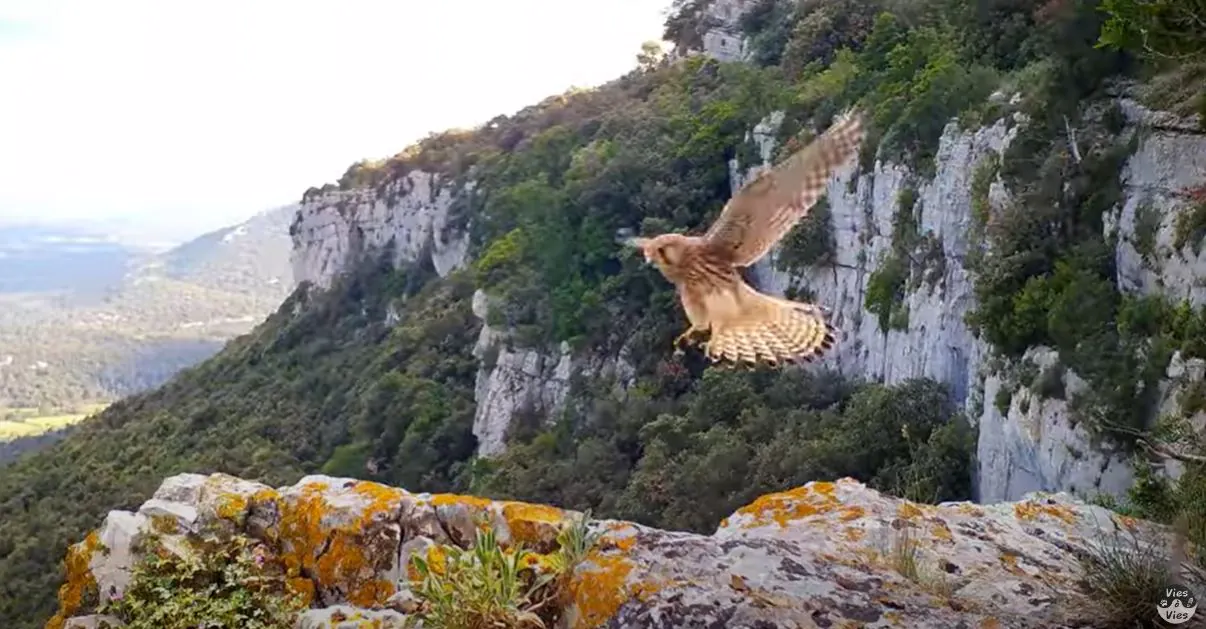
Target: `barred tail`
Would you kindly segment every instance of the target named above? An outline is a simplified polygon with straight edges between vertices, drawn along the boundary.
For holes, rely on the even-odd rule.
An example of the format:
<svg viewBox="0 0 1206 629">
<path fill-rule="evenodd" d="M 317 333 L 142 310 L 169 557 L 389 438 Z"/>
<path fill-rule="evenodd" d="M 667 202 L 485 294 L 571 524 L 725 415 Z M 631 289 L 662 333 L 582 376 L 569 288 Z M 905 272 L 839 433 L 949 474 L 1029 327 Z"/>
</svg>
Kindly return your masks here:
<svg viewBox="0 0 1206 629">
<path fill-rule="evenodd" d="M 714 361 L 725 360 L 754 363 L 765 361 L 773 365 L 783 362 L 812 361 L 826 354 L 835 344 L 838 331 L 828 320 L 824 311 L 817 305 L 772 297 L 746 286 L 743 292 L 743 309 L 739 316 L 729 321 L 714 322 L 706 353 Z"/>
</svg>

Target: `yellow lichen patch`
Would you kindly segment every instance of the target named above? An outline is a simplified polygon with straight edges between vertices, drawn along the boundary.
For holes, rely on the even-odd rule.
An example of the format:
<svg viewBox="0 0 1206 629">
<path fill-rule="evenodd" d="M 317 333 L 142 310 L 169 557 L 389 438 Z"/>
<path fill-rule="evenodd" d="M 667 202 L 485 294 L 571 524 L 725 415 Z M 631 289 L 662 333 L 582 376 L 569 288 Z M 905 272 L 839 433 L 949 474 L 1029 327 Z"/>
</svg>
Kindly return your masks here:
<svg viewBox="0 0 1206 629">
<path fill-rule="evenodd" d="M 823 481 L 812 482 L 811 486 L 812 490 L 819 494 L 826 496 L 830 498 L 835 498 L 835 494 L 836 488 L 835 483 Z"/>
<path fill-rule="evenodd" d="M 601 541 L 611 545 L 623 552 L 631 550 L 636 545 L 636 529 L 630 525 L 622 522 L 618 522 L 609 525 L 607 532 L 603 535 Z"/>
<path fill-rule="evenodd" d="M 1017 565 L 1017 556 L 1010 553 L 1002 553 L 999 557 L 1000 562 L 1006 571 L 1012 574 L 1020 576 L 1026 576 L 1026 573 Z"/>
<path fill-rule="evenodd" d="M 46 624 L 46 629 L 60 629 L 80 608 L 87 596 L 96 594 L 97 584 L 89 566 L 95 552 L 100 546 L 100 539 L 97 531 L 92 531 L 79 543 L 69 547 L 65 558 L 66 580 L 58 590 L 59 610 Z"/>
<path fill-rule="evenodd" d="M 922 510 L 915 504 L 907 500 L 902 502 L 897 512 L 897 517 L 908 520 L 922 515 Z"/>
<path fill-rule="evenodd" d="M 406 495 L 404 490 L 368 481 L 358 481 L 352 486 L 352 491 L 370 502 L 363 510 L 366 518 L 374 517 L 381 514 L 386 514 L 399 508 Z"/>
<path fill-rule="evenodd" d="M 647 602 L 665 587 L 662 583 L 654 581 L 641 581 L 628 588 L 628 592 L 630 596 L 642 602 Z"/>
<path fill-rule="evenodd" d="M 377 578 L 377 569 L 370 562 L 364 549 L 358 546 L 359 540 L 351 535 L 335 533 L 332 538 L 330 546 L 318 559 L 315 565 L 316 573 L 321 584 L 331 587 L 341 584 L 346 586 L 346 597 L 349 603 L 362 607 L 369 607 L 374 604 L 384 602 L 393 592 L 393 584 L 385 579 Z"/>
<path fill-rule="evenodd" d="M 737 513 L 752 515 L 752 520 L 746 524 L 745 528 L 768 525 L 771 521 L 778 523 L 780 527 L 786 527 L 789 522 L 820 514 L 828 513 L 840 504 L 834 494 L 833 483 L 813 482 L 811 486 L 807 485 L 784 492 L 769 494 L 757 498 L 754 502 L 739 509 Z"/>
<path fill-rule="evenodd" d="M 890 610 L 883 613 L 883 619 L 895 625 L 899 625 L 901 621 L 902 617 L 900 613 L 892 610 Z"/>
<path fill-rule="evenodd" d="M 865 509 L 860 506 L 851 506 L 841 509 L 839 519 L 843 521 L 849 521 L 863 517 L 865 514 Z"/>
<path fill-rule="evenodd" d="M 931 522 L 933 525 L 931 531 L 934 537 L 939 540 L 949 542 L 953 541 L 953 534 L 947 525 L 939 520 Z"/>
<path fill-rule="evenodd" d="M 327 484 L 311 483 L 301 488 L 298 496 L 280 501 L 281 515 L 280 535 L 283 561 L 289 576 L 296 577 L 307 574 L 314 578 L 316 587 L 342 591 L 349 602 L 362 607 L 383 603 L 393 592 L 393 582 L 381 577 L 389 568 L 399 540 L 379 525 L 400 503 L 405 494 L 400 490 L 375 483 L 360 481 L 349 489 L 365 501 L 352 511 L 337 512 L 326 500 Z"/>
<path fill-rule="evenodd" d="M 553 507 L 519 502 L 505 502 L 503 508 L 503 516 L 507 523 L 512 537 L 512 542 L 521 542 L 532 545 L 543 545 L 555 540 L 561 524 L 567 521 L 564 511 Z"/>
<path fill-rule="evenodd" d="M 961 503 L 955 507 L 960 513 L 974 517 L 981 517 L 985 515 L 984 510 L 971 503 Z"/>
<path fill-rule="evenodd" d="M 858 542 L 862 540 L 865 536 L 865 532 L 862 528 L 851 526 L 844 529 L 844 536 L 847 541 Z"/>
<path fill-rule="evenodd" d="M 593 551 L 588 557 L 588 564 L 571 579 L 569 589 L 578 613 L 574 629 L 591 629 L 603 626 L 629 597 L 627 578 L 633 568 L 633 563 L 625 557 L 618 555 L 601 555 Z"/>
<path fill-rule="evenodd" d="M 1014 508 L 1015 517 L 1020 520 L 1032 520 L 1036 518 L 1042 513 L 1070 525 L 1075 523 L 1078 517 L 1076 513 L 1067 507 L 1060 505 L 1042 505 L 1030 500 L 1017 503 Z"/>
<path fill-rule="evenodd" d="M 427 546 L 426 559 L 428 569 L 434 574 L 443 575 L 446 568 L 446 557 L 445 552 L 441 546 L 437 545 Z M 419 578 L 416 575 L 415 579 Z"/>
<path fill-rule="evenodd" d="M 314 584 L 310 579 L 302 577 L 293 577 L 286 580 L 286 588 L 290 594 L 300 596 L 303 603 L 307 607 L 311 605 L 315 598 L 315 588 Z"/>
<path fill-rule="evenodd" d="M 216 509 L 216 514 L 219 518 L 237 523 L 241 523 L 248 509 L 248 502 L 247 498 L 239 494 L 233 493 L 222 493 L 218 499 Z"/>
<path fill-rule="evenodd" d="M 473 496 L 454 494 L 436 494 L 431 497 L 431 504 L 436 507 L 444 506 L 463 505 L 473 507 L 480 509 L 488 509 L 494 502 L 490 500 Z"/>
</svg>

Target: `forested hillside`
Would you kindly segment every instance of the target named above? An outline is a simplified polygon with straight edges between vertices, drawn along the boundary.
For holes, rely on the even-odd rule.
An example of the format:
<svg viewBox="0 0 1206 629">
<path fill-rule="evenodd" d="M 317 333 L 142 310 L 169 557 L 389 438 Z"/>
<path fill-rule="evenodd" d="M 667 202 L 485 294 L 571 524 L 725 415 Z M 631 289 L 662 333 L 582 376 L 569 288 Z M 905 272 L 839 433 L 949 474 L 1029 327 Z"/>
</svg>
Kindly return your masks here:
<svg viewBox="0 0 1206 629">
<path fill-rule="evenodd" d="M 178 370 L 217 353 L 226 339 L 248 330 L 276 307 L 292 288 L 287 227 L 293 208 L 281 208 L 259 214 L 244 223 L 204 235 L 159 254 L 121 249 L 122 257 L 102 247 L 112 260 L 90 273 L 79 272 L 90 263 L 69 251 L 31 251 L 29 239 L 20 244 L 26 258 L 12 272 L 28 276 L 20 289 L 0 290 L 0 416 L 7 409 L 39 409 L 45 415 L 112 399 L 159 385 Z"/>
<path fill-rule="evenodd" d="M 63 441 L 6 468 L 0 480 L 0 613 L 17 628 L 36 627 L 50 615 L 63 550 L 114 508 L 133 509 L 170 473 L 223 471 L 280 485 L 313 471 L 372 479 L 418 491 L 455 490 L 555 504 L 664 527 L 704 531 L 752 496 L 814 480 L 851 476 L 898 495 L 925 501 L 969 498 L 974 433 L 939 384 L 919 379 L 891 387 L 844 380 L 824 370 L 706 370 L 697 355 L 672 356 L 670 340 L 686 326 L 668 283 L 616 243 L 617 231 L 701 230 L 730 196 L 729 159 L 757 162 L 749 130 L 773 110 L 787 111 L 780 146 L 798 146 L 853 103 L 865 108 L 872 129 L 860 163 L 865 167 L 876 157 L 925 168 L 949 119 L 974 127 L 1020 108 L 1033 120 L 1007 168 L 1015 190 L 1034 189 L 1037 207 L 1051 209 L 1025 231 L 1000 228 L 992 236 L 1023 253 L 985 268 L 984 303 L 976 325 L 1006 353 L 1034 340 L 1093 341 L 1120 316 L 1115 292 L 1087 312 L 1075 309 L 1110 271 L 1091 238 L 1110 202 L 1091 187 L 1066 190 L 1045 176 L 1061 164 L 1065 115 L 1072 119 L 1116 77 L 1179 85 L 1183 103 L 1164 97 L 1163 107 L 1200 108 L 1192 65 L 1157 66 L 1128 52 L 1096 47 L 1108 15 L 1093 1 L 808 0 L 797 3 L 759 2 L 741 22 L 755 63 L 724 63 L 702 56 L 668 60 L 646 50 L 633 72 L 597 89 L 566 93 L 477 129 L 435 135 L 385 162 L 354 164 L 331 189 L 384 188 L 413 170 L 433 171 L 465 192 L 457 209 L 459 226 L 471 229 L 472 266 L 442 278 L 423 264 L 393 268 L 388 251 L 363 261 L 325 292 L 301 285 L 263 325 L 157 390 L 119 401 Z M 489 325 L 510 330 L 515 345 L 542 346 L 563 342 L 606 358 L 624 351 L 634 373 L 624 396 L 602 378 L 576 378 L 562 417 L 526 417 L 511 427 L 509 451 L 495 460 L 476 459 L 472 428 L 479 361 L 471 353 L 481 325 L 470 306 L 477 288 L 490 295 Z M 800 266 L 821 263 L 831 246 L 822 209 L 790 238 L 785 258 Z M 676 2 L 665 36 L 687 50 L 708 27 L 705 2 Z M 884 275 L 867 308 L 888 305 L 911 274 L 908 266 Z M 1110 41 L 1132 44 L 1125 20 L 1105 31 Z M 1169 38 L 1174 53 L 1200 54 L 1191 41 Z M 1092 357 L 1106 377 L 1130 366 Z M 1012 104 L 990 96 L 998 90 L 1024 95 Z"/>
</svg>

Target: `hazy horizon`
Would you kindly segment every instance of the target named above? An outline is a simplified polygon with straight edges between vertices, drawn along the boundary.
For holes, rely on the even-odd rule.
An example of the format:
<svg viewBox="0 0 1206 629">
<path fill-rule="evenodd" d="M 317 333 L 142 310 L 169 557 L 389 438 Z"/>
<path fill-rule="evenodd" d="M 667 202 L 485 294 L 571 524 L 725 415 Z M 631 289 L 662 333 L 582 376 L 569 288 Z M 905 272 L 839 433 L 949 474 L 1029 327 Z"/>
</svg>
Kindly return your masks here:
<svg viewBox="0 0 1206 629">
<path fill-rule="evenodd" d="M 194 6 L 166 5 L 148 0 L 121 0 L 100 4 L 79 0 L 0 0 L 0 80 L 8 88 L 0 113 L 0 222 L 124 224 L 155 231 L 197 235 L 299 200 L 304 189 L 336 180 L 353 161 L 390 156 L 430 133 L 453 127 L 472 127 L 576 86 L 592 87 L 632 69 L 641 42 L 660 37 L 667 0 L 618 0 L 604 12 L 582 0 L 517 0 L 503 4 L 479 0 L 415 3 L 362 0 L 302 4 L 271 0 L 250 4 L 221 0 Z"/>
</svg>

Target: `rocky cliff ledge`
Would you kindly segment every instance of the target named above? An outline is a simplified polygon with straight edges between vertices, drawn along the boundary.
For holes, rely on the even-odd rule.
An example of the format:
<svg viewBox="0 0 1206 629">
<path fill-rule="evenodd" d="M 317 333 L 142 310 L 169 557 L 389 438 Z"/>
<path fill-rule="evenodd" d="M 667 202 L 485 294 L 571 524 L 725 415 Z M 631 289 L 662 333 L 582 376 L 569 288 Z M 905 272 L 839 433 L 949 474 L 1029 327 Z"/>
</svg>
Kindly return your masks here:
<svg viewBox="0 0 1206 629">
<path fill-rule="evenodd" d="M 602 536 L 571 575 L 569 604 L 562 627 L 760 627 L 1064 627 L 1084 619 L 1093 602 L 1079 590 L 1084 552 L 1116 533 L 1136 533 L 1164 544 L 1162 529 L 1083 503 L 1065 494 L 1031 494 L 1019 502 L 981 506 L 968 503 L 921 505 L 883 495 L 849 478 L 815 483 L 760 498 L 724 519 L 712 536 L 664 531 L 622 521 L 593 521 L 588 525 Z M 468 496 L 420 494 L 355 479 L 307 476 L 294 485 L 277 489 L 224 475 L 183 474 L 166 479 L 155 494 L 135 512 L 111 511 L 100 528 L 68 551 L 68 581 L 59 591 L 61 609 L 48 628 L 98 626 L 89 602 L 123 595 L 140 552 L 138 540 L 153 533 L 170 552 L 183 552 L 204 535 L 217 531 L 251 538 L 265 564 L 283 570 L 291 589 L 302 594 L 311 607 L 298 618 L 302 627 L 401 626 L 405 609 L 414 609 L 408 581 L 411 554 L 473 539 L 475 518 L 484 517 L 504 544 L 521 542 L 540 553 L 553 551 L 560 526 L 581 515 L 542 505 L 492 501 Z M 370 624 L 350 624 L 342 619 L 363 619 Z"/>
</svg>

